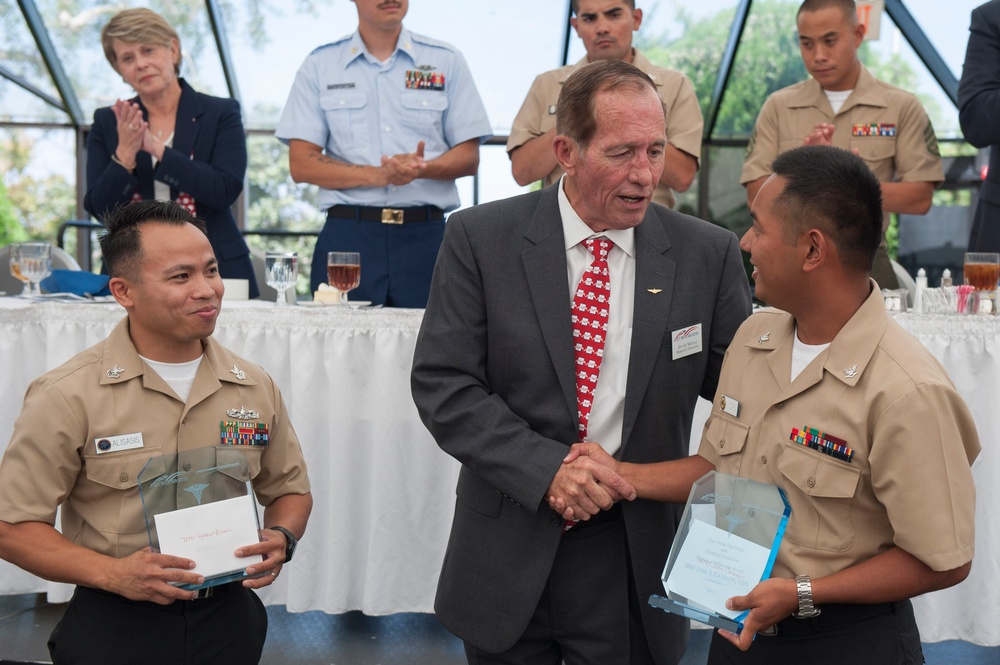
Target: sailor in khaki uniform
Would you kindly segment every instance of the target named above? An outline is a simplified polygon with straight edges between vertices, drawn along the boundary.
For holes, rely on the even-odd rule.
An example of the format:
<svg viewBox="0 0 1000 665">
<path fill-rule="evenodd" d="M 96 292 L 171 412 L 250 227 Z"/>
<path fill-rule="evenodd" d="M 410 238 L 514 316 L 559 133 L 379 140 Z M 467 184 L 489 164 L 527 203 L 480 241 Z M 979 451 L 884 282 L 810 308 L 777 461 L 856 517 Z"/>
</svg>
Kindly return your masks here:
<svg viewBox="0 0 1000 665">
<path fill-rule="evenodd" d="M 312 503 L 304 459 L 277 386 L 261 368 L 229 352 L 211 338 L 223 290 L 215 258 L 201 222 L 172 202 L 148 201 L 123 206 L 109 219 L 101 247 L 112 276 L 110 289 L 129 314 L 106 339 L 36 380 L 29 388 L 0 470 L 0 556 L 43 578 L 77 584 L 78 590 L 48 644 L 55 663 L 166 663 L 258 662 L 268 625 L 263 605 L 251 590 L 273 583 L 303 532 Z M 201 584 L 201 576 L 187 570 L 195 565 L 190 560 L 151 552 L 138 487 L 139 473 L 150 458 L 215 445 L 231 445 L 246 456 L 255 496 L 265 509 L 260 543 L 247 543 L 238 556 L 265 554 L 264 562 L 250 566 L 246 573 L 265 575 L 199 591 L 182 590 L 170 583 Z M 255 431 L 249 440 L 232 435 L 233 424 Z M 56 510 L 61 506 L 61 533 L 54 529 Z"/>
<path fill-rule="evenodd" d="M 740 636 L 722 631 L 714 636 L 708 663 L 918 664 L 924 661 L 909 597 L 956 584 L 967 577 L 974 551 L 975 496 L 971 468 L 981 448 L 972 416 L 945 372 L 930 352 L 889 317 L 869 272 L 881 235 L 880 183 L 859 158 L 841 150 L 815 145 L 795 149 L 780 156 L 752 206 L 753 225 L 740 244 L 751 256 L 758 293 L 775 306 L 749 317 L 730 344 L 698 455 L 680 461 L 649 465 L 619 464 L 588 443 L 576 448 L 607 463 L 636 488 L 639 497 L 684 502 L 692 482 L 711 469 L 780 486 L 790 502 L 791 516 L 770 577 L 746 595 L 728 599 L 727 608 L 750 611 Z M 752 636 L 776 625 L 777 636 Z"/>
<path fill-rule="evenodd" d="M 771 171 L 770 164 L 778 154 L 802 145 L 831 145 L 856 152 L 869 166 L 883 184 L 883 231 L 889 226 L 889 213 L 924 214 L 929 210 L 934 186 L 944 180 L 939 150 L 931 122 L 918 99 L 911 93 L 877 80 L 858 60 L 856 51 L 864 36 L 865 26 L 858 23 L 853 0 L 809 0 L 800 7 L 798 18 L 799 43 L 804 63 L 812 75 L 810 79 L 775 92 L 765 101 L 752 134 L 740 179 L 747 189 L 748 203 L 752 203 L 757 191 Z M 883 244 L 872 275 L 883 288 L 894 288 L 898 285 Z"/>
<path fill-rule="evenodd" d="M 667 141 L 664 170 L 654 194 L 654 202 L 670 207 L 675 205 L 674 191 L 684 192 L 689 188 L 698 169 L 703 125 L 700 107 L 691 82 L 683 73 L 654 65 L 640 52 L 632 47 L 632 34 L 641 24 L 642 10 L 634 7 L 634 0 L 573 0 L 573 10 L 576 15 L 571 22 L 586 47 L 588 55 L 575 64 L 546 72 L 536 77 L 513 123 L 507 145 L 515 180 L 523 186 L 541 179 L 545 188 L 557 181 L 564 171 L 558 166 L 551 146 L 555 133 L 558 96 L 566 79 L 578 69 L 592 61 L 612 57 L 629 62 L 648 75 L 654 82 L 665 109 Z"/>
</svg>

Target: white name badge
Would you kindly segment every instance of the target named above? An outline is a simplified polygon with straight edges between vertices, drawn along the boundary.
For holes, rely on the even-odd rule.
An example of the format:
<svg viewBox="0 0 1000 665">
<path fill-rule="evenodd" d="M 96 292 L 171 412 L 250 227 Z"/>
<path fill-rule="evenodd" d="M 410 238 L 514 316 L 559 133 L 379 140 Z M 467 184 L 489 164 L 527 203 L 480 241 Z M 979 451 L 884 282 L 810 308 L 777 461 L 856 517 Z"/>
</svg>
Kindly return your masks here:
<svg viewBox="0 0 1000 665">
<path fill-rule="evenodd" d="M 734 417 L 739 417 L 739 402 L 731 397 L 723 395 L 720 401 L 720 407 L 722 411 Z"/>
<path fill-rule="evenodd" d="M 672 352 L 672 359 L 675 360 L 698 353 L 702 351 L 702 324 L 699 323 L 692 326 L 671 332 Z"/>
<path fill-rule="evenodd" d="M 100 437 L 95 439 L 95 447 L 98 455 L 108 453 L 144 447 L 142 432 L 128 434 L 108 437 Z"/>
</svg>

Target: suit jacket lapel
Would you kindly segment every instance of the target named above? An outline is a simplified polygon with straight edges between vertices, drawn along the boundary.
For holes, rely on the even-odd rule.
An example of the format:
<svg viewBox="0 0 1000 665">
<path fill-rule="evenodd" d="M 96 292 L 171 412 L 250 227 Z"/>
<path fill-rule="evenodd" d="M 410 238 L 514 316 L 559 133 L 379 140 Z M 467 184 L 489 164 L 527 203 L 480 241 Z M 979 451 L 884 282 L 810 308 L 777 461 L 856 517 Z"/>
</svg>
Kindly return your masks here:
<svg viewBox="0 0 1000 665">
<path fill-rule="evenodd" d="M 182 92 L 176 115 L 175 130 L 173 148 L 189 158 L 193 155 L 195 143 L 199 133 L 201 117 L 204 111 L 192 89 L 182 78 L 181 82 Z"/>
<path fill-rule="evenodd" d="M 151 155 L 143 150 L 139 150 L 136 156 L 136 176 L 139 181 L 139 194 L 143 200 L 149 200 L 154 198 L 153 184 L 154 176 L 153 178 L 154 169 Z M 146 109 L 143 105 L 140 98 L 137 96 L 130 101 L 139 105 L 145 120 L 148 121 L 148 113 Z"/>
<path fill-rule="evenodd" d="M 565 243 L 558 203 L 557 187 L 550 187 L 543 191 L 538 205 L 524 235 L 529 244 L 521 254 L 522 261 L 534 310 L 567 405 L 575 419 L 577 415 L 576 388 L 572 340 L 571 305 L 567 275 Z"/>
<path fill-rule="evenodd" d="M 669 237 L 650 206 L 643 221 L 635 230 L 635 286 L 632 340 L 629 360 L 622 434 L 622 450 L 627 444 L 655 365 L 649 360 L 657 357 L 665 335 L 672 301 L 676 264 L 666 256 L 671 244 Z"/>
</svg>

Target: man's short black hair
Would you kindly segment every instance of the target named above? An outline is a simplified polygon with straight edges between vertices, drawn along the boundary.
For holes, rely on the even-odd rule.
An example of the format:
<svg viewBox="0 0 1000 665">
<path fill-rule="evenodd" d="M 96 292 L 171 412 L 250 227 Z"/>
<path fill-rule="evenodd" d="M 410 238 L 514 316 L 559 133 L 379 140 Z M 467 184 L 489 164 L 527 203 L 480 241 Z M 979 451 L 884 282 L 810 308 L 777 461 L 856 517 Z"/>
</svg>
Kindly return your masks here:
<svg viewBox="0 0 1000 665">
<path fill-rule="evenodd" d="M 571 4 L 572 10 L 573 15 L 579 15 L 579 0 L 571 0 Z M 623 0 L 625 4 L 629 6 L 633 11 L 635 8 L 635 0 Z"/>
<path fill-rule="evenodd" d="M 844 266 L 869 273 L 882 237 L 882 194 L 879 180 L 863 160 L 849 151 L 828 146 L 804 146 L 782 153 L 772 164 L 772 171 L 785 180 L 784 189 L 775 200 L 776 211 L 783 223 L 788 240 L 811 228 L 819 228 L 835 242 Z"/>
<path fill-rule="evenodd" d="M 800 6 L 797 13 L 797 17 L 805 12 L 814 12 L 833 7 L 839 9 L 843 12 L 844 16 L 852 25 L 857 23 L 857 8 L 854 0 L 805 0 Z"/>
<path fill-rule="evenodd" d="M 175 225 L 192 224 L 208 236 L 205 222 L 174 201 L 144 200 L 127 203 L 116 208 L 102 220 L 107 230 L 99 239 L 104 262 L 111 277 L 124 276 L 137 279 L 139 265 L 142 259 L 142 251 L 140 239 L 140 225 L 147 222 L 154 222 Z"/>
</svg>

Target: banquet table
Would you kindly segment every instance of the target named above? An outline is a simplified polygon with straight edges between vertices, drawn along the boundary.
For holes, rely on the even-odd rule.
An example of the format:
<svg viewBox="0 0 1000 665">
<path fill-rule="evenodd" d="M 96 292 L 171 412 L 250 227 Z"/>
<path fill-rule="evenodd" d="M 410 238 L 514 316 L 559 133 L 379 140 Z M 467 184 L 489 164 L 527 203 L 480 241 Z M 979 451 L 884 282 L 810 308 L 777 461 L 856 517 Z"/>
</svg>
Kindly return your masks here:
<svg viewBox="0 0 1000 665">
<path fill-rule="evenodd" d="M 418 418 L 409 393 L 409 370 L 422 311 L 299 306 L 277 307 L 272 303 L 225 303 L 214 336 L 232 351 L 263 366 L 275 379 L 283 393 L 309 465 L 315 506 L 295 561 L 261 595 L 266 604 L 285 604 L 290 612 L 320 610 L 333 614 L 357 609 L 371 615 L 432 611 L 435 587 L 451 523 L 459 464 L 438 449 Z M 917 598 L 914 603 L 923 641 L 961 639 L 984 645 L 1000 645 L 1000 584 L 1000 521 L 992 518 L 990 507 L 1000 501 L 1000 410 L 992 404 L 1000 393 L 1000 318 L 901 315 L 895 318 L 927 346 L 944 365 L 974 414 L 984 449 L 973 470 L 977 485 L 976 556 L 970 578 L 959 586 Z M 4 450 L 30 380 L 104 338 L 125 313 L 117 304 L 30 303 L 14 298 L 0 298 L 0 365 L 5 371 L 0 385 L 0 451 Z M 0 561 L 0 594 L 48 591 L 53 601 L 68 599 L 68 586 L 49 584 Z M 692 445 L 694 450 L 710 405 L 702 400 L 696 411 Z"/>
<path fill-rule="evenodd" d="M 288 306 L 252 301 L 224 303 L 214 337 L 232 351 L 266 368 L 281 389 L 305 455 L 312 484 L 314 508 L 295 560 L 261 596 L 266 604 L 285 604 L 290 612 L 320 610 L 335 614 L 358 609 L 370 615 L 432 611 L 435 587 L 451 523 L 459 464 L 439 450 L 419 419 L 409 391 L 409 372 L 422 310 Z M 29 381 L 103 339 L 126 312 L 116 304 L 32 303 L 15 298 L 0 298 L 0 363 L 4 377 L 0 384 L 0 452 L 5 451 Z M 69 600 L 70 586 L 50 584 L 0 561 L 0 595 L 46 591 L 54 602 Z"/>
<path fill-rule="evenodd" d="M 959 639 L 986 646 L 1000 646 L 1000 521 L 993 513 L 993 507 L 1000 504 L 1000 352 L 1000 317 L 978 316 L 897 314 L 895 318 L 907 330 L 923 343 L 943 365 L 973 414 L 982 446 L 982 451 L 973 468 L 976 491 L 976 546 L 972 569 L 968 578 L 957 586 L 916 598 L 913 602 L 922 639 L 927 642 Z"/>
</svg>

